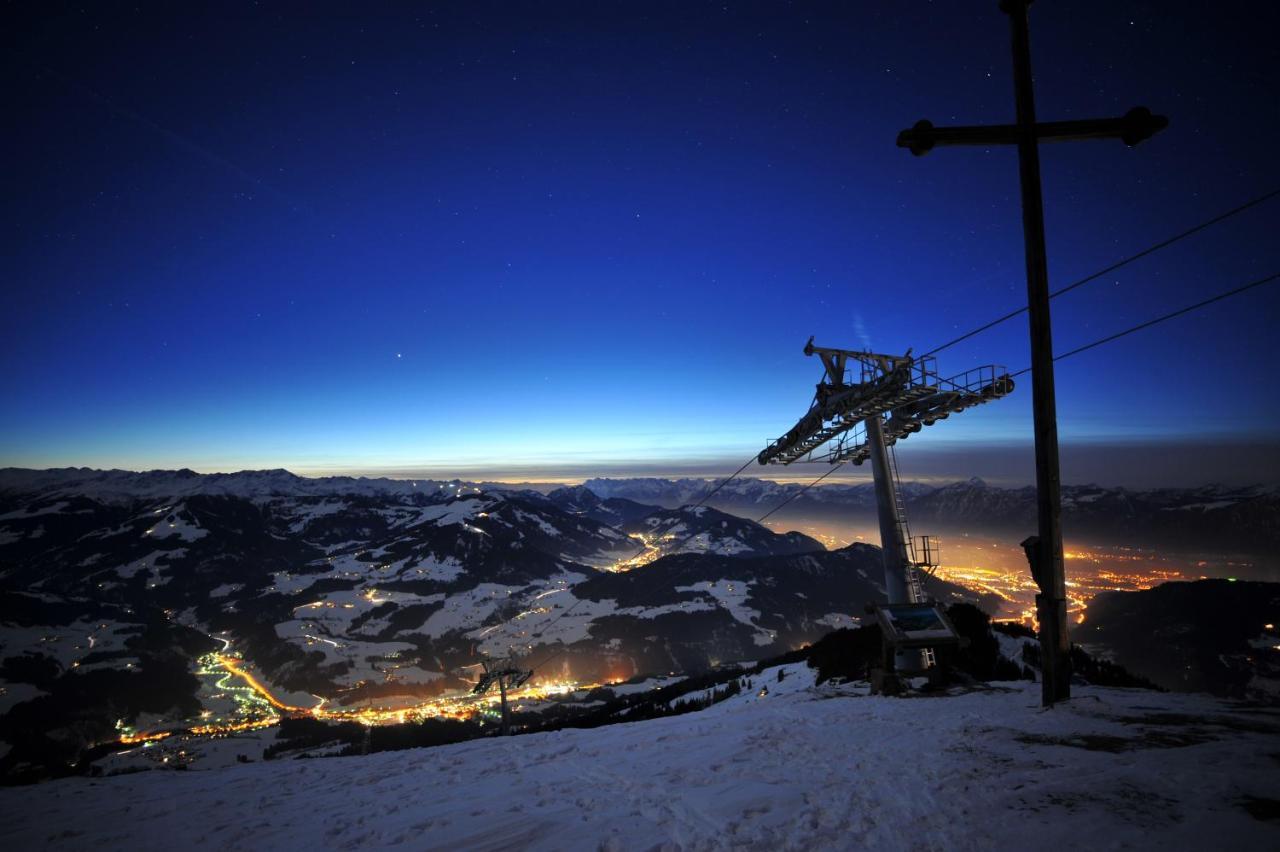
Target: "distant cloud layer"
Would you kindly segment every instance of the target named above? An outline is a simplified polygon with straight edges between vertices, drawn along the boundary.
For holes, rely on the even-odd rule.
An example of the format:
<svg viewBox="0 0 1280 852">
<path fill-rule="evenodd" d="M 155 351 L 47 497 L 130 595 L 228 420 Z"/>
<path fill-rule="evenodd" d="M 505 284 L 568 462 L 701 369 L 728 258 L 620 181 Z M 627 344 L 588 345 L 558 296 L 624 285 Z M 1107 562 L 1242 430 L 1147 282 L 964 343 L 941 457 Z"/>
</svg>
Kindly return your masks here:
<svg viewBox="0 0 1280 852">
<path fill-rule="evenodd" d="M 1134 488 L 1185 487 L 1211 483 L 1234 484 L 1280 484 L 1280 442 L 1208 441 L 1201 443 L 1174 441 L 1065 443 L 1061 450 L 1063 482 L 1069 484 L 1094 484 Z M 296 470 L 304 474 L 335 474 L 541 482 L 577 482 L 596 476 L 712 477 L 729 475 L 741 465 L 742 459 L 708 459 L 701 460 L 555 464 L 453 467 L 434 466 L 336 467 Z M 915 448 L 906 442 L 899 448 L 898 459 L 903 477 L 916 481 L 949 482 L 977 476 L 999 485 L 1031 484 L 1034 480 L 1034 455 L 1031 443 L 985 444 L 922 444 Z M 810 481 L 828 470 L 825 465 L 751 466 L 744 471 L 743 476 L 790 481 Z M 871 471 L 865 466 L 843 470 L 828 478 L 828 482 L 869 480 Z"/>
</svg>

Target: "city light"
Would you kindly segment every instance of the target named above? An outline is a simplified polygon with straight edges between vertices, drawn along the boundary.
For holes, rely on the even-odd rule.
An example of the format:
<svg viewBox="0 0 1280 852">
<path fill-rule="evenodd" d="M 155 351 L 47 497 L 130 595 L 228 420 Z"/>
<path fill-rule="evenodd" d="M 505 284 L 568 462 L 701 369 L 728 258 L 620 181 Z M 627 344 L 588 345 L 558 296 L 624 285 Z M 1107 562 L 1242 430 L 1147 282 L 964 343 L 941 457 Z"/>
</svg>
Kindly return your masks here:
<svg viewBox="0 0 1280 852">
<path fill-rule="evenodd" d="M 225 717 L 214 717 L 210 711 L 201 712 L 202 724 L 186 727 L 173 726 L 140 733 L 118 722 L 119 743 L 125 745 L 147 744 L 179 734 L 202 736 L 221 736 L 277 726 L 283 716 L 305 716 L 332 722 L 355 722 L 368 726 L 402 724 L 434 719 L 466 720 L 493 714 L 500 699 L 496 694 L 477 696 L 469 692 L 449 694 L 425 700 L 410 707 L 330 707 L 328 698 L 317 696 L 319 702 L 311 708 L 292 705 L 276 696 L 266 684 L 250 671 L 243 660 L 225 653 L 213 653 L 200 658 L 197 674 L 215 680 L 215 698 L 232 698 L 235 712 Z M 530 702 L 559 698 L 608 685 L 559 680 L 533 683 L 508 692 L 508 700 Z"/>
<path fill-rule="evenodd" d="M 606 566 L 606 570 L 617 573 L 629 571 L 649 564 L 664 555 L 662 548 L 663 543 L 673 541 L 676 537 L 671 534 L 658 535 L 650 533 L 640 532 L 630 534 L 629 537 L 640 544 L 644 548 L 638 555 L 625 559 L 616 561 L 612 565 Z"/>
</svg>

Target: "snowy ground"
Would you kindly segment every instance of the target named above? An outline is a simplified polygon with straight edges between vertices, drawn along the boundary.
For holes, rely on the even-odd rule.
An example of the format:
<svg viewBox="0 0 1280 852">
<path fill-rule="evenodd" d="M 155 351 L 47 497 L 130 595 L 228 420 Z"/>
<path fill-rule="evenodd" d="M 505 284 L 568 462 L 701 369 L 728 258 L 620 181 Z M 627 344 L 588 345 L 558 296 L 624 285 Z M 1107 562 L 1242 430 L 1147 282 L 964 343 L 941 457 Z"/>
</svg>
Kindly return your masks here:
<svg viewBox="0 0 1280 852">
<path fill-rule="evenodd" d="M 653 721 L 348 758 L 259 763 L 206 772 L 153 772 L 96 780 L 76 779 L 0 791 L 0 835 L 6 848 L 144 849 L 197 848 L 717 849 L 722 848 L 795 849 L 1199 848 L 1280 849 L 1280 823 L 1256 820 L 1243 803 L 1280 797 L 1280 712 L 1228 705 L 1205 697 L 1080 687 L 1070 704 L 1042 712 L 1035 685 L 1013 684 L 946 698 L 867 698 L 860 690 L 811 687 L 811 671 L 796 664 L 780 684 L 774 671 L 755 678 L 752 689 L 706 711 Z"/>
</svg>

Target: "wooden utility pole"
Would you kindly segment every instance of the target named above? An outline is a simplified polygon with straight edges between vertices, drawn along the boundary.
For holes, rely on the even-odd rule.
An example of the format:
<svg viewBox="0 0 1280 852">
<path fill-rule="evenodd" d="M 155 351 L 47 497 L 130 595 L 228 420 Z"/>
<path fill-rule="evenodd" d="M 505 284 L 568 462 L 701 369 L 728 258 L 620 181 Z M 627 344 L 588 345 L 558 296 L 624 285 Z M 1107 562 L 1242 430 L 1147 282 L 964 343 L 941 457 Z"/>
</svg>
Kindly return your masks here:
<svg viewBox="0 0 1280 852">
<path fill-rule="evenodd" d="M 1014 144 L 1018 147 L 1025 249 L 1032 368 L 1038 524 L 1038 536 L 1024 541 L 1033 575 L 1042 593 L 1037 597 L 1042 663 L 1042 703 L 1047 706 L 1070 697 L 1069 639 L 1062 546 L 1060 478 L 1049 295 L 1038 146 L 1040 141 L 1119 138 L 1132 147 L 1167 126 L 1167 119 L 1139 106 L 1121 118 L 1041 123 L 1036 122 L 1029 42 L 1028 9 L 1032 0 L 1000 0 L 1000 9 L 1010 17 L 1016 108 L 1016 125 L 939 128 L 924 120 L 899 134 L 897 144 L 921 156 L 937 145 L 972 144 L 981 145 Z"/>
</svg>

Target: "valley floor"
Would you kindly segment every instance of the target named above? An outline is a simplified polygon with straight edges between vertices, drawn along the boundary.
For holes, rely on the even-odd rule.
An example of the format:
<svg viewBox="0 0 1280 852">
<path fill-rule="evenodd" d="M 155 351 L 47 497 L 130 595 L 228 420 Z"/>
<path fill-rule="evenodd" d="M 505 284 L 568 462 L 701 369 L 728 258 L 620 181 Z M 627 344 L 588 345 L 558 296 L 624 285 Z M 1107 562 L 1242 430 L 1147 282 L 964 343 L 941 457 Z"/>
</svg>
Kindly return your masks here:
<svg viewBox="0 0 1280 852">
<path fill-rule="evenodd" d="M 92 780 L 74 779 L 0 791 L 0 842 L 9 849 L 344 848 L 475 849 L 757 849 L 1280 848 L 1280 711 L 1226 704 L 1207 697 L 1081 687 L 1071 703 L 1042 712 L 1035 684 L 1013 683 L 950 697 L 880 698 L 850 687 L 812 687 L 812 671 L 794 664 L 780 683 L 775 669 L 754 678 L 754 688 L 705 711 L 647 722 L 346 758 L 258 763 L 211 771 L 155 772 Z"/>
</svg>

